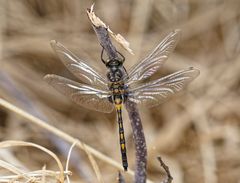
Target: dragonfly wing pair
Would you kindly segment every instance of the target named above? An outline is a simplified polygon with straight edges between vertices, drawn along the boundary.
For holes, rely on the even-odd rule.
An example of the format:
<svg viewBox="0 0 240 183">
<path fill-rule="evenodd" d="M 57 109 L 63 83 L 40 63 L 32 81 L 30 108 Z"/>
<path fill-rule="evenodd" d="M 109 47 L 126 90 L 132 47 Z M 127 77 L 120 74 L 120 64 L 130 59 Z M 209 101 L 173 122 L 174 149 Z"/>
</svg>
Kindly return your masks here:
<svg viewBox="0 0 240 183">
<path fill-rule="evenodd" d="M 155 106 L 167 100 L 171 96 L 177 92 L 181 91 L 186 86 L 195 78 L 199 75 L 199 70 L 192 68 L 185 69 L 156 80 L 135 87 L 136 83 L 153 75 L 164 63 L 167 59 L 169 55 L 175 48 L 180 36 L 180 32 L 176 30 L 168 34 L 162 42 L 144 59 L 133 67 L 123 80 L 123 81 L 129 88 L 128 95 L 128 99 L 138 104 L 142 104 L 150 107 Z M 85 84 L 75 82 L 57 75 L 49 75 L 45 76 L 46 81 L 60 92 L 69 97 L 76 103 L 84 107 L 102 112 L 109 113 L 114 109 L 114 105 L 109 101 L 109 97 L 112 95 L 108 88 L 108 81 L 106 77 L 98 72 L 95 68 L 91 67 L 72 53 L 61 44 L 55 41 L 51 41 L 51 46 L 64 64 L 73 74 Z"/>
<path fill-rule="evenodd" d="M 52 75 L 46 75 L 44 78 L 48 83 L 61 93 L 69 97 L 74 102 L 86 108 L 97 111 L 106 113 L 110 113 L 112 112 L 114 107 L 112 103 L 110 103 L 108 99 L 110 96 L 109 92 L 105 90 L 99 89 L 95 87 L 91 87 L 88 85 L 82 84 L 65 78 L 60 76 L 54 75 L 50 74 Z"/>
<path fill-rule="evenodd" d="M 54 40 L 50 42 L 53 49 L 58 56 L 66 67 L 78 78 L 83 82 L 89 84 L 89 85 L 93 85 L 107 89 L 108 89 L 108 84 L 107 86 L 108 81 L 104 75 L 103 75 L 94 68 L 89 66 L 89 65 L 79 58 L 66 48 L 60 43 Z"/>
<path fill-rule="evenodd" d="M 67 49 L 60 43 L 55 41 L 51 41 L 51 45 L 54 50 L 58 56 L 67 68 L 79 79 L 86 84 L 79 83 L 63 77 L 56 75 L 50 74 L 45 76 L 44 79 L 52 86 L 61 93 L 67 96 L 71 99 L 76 103 L 86 108 L 106 113 L 110 113 L 113 111 L 114 107 L 112 103 L 110 103 L 108 98 L 111 97 L 108 87 L 107 83 L 108 83 L 107 79 L 101 74 L 95 68 L 91 67 Z"/>
<path fill-rule="evenodd" d="M 199 71 L 193 68 L 189 68 L 189 69 L 182 70 L 169 75 L 161 78 L 142 85 L 138 87 L 131 89 L 130 88 L 128 99 L 138 104 L 138 105 L 142 105 L 148 107 L 152 107 L 160 104 L 164 102 L 177 92 L 181 91 L 184 87 L 185 87 L 195 78 L 199 75 Z"/>
<path fill-rule="evenodd" d="M 128 74 L 128 78 L 126 82 L 127 85 L 131 85 L 133 83 L 147 78 L 151 76 L 157 71 L 158 71 L 160 67 L 164 64 L 167 59 L 169 55 L 175 48 L 180 38 L 180 31 L 178 30 L 174 30 L 167 35 L 147 57 L 141 61 L 131 68 Z"/>
</svg>

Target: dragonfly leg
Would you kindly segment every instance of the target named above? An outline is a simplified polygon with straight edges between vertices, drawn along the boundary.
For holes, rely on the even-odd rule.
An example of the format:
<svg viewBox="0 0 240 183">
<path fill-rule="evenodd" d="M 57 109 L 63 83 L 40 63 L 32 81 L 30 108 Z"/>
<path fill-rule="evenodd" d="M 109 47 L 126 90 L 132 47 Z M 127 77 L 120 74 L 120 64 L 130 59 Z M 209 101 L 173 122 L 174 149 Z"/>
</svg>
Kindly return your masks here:
<svg viewBox="0 0 240 183">
<path fill-rule="evenodd" d="M 102 47 L 101 56 L 101 60 L 104 64 L 105 66 L 107 62 L 103 59 L 104 47 Z"/>
<path fill-rule="evenodd" d="M 122 60 L 122 64 L 125 60 L 125 57 L 119 52 L 117 50 L 117 52 L 122 58 L 121 62 Z"/>
</svg>

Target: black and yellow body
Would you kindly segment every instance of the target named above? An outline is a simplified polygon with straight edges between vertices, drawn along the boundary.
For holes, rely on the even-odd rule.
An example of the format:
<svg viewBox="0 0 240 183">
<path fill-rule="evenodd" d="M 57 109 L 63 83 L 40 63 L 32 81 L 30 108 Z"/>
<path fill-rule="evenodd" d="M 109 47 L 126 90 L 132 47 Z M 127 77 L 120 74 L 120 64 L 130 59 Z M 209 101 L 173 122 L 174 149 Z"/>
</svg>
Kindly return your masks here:
<svg viewBox="0 0 240 183">
<path fill-rule="evenodd" d="M 128 166 L 127 156 L 126 151 L 126 146 L 124 132 L 122 116 L 122 105 L 121 101 L 117 98 L 115 101 L 115 105 L 117 114 L 117 119 L 119 127 L 119 133 L 120 147 L 122 158 L 122 164 L 125 171 L 127 170 Z"/>
<path fill-rule="evenodd" d="M 119 131 L 120 147 L 122 158 L 122 164 L 125 171 L 127 171 L 128 165 L 126 147 L 124 132 L 123 122 L 122 117 L 122 107 L 127 97 L 127 88 L 124 83 L 123 80 L 123 76 L 126 74 L 125 69 L 122 64 L 124 60 L 113 59 L 105 63 L 109 70 L 107 74 L 108 80 L 110 81 L 109 86 L 109 90 L 113 91 L 112 92 L 112 96 L 109 100 L 115 105 L 115 107 L 117 114 L 117 119 L 119 127 Z"/>
<path fill-rule="evenodd" d="M 122 158 L 122 164 L 125 171 L 127 171 L 128 165 L 126 147 L 124 132 L 123 122 L 122 117 L 122 108 L 125 98 L 123 87 L 123 84 L 118 82 L 113 82 L 110 87 L 110 88 L 112 91 L 112 98 L 111 100 L 112 102 L 115 106 L 116 111 L 117 115 L 117 119 L 119 128 L 119 133 L 120 147 Z"/>
</svg>

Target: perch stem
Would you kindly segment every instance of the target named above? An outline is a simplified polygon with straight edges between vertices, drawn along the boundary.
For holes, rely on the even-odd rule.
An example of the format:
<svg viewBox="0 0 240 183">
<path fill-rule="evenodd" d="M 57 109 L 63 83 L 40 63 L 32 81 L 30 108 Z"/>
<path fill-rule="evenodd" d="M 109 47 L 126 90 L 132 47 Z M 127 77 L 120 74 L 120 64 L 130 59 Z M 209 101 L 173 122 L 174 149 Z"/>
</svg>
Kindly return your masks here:
<svg viewBox="0 0 240 183">
<path fill-rule="evenodd" d="M 132 128 L 133 132 L 133 136 L 135 145 L 136 153 L 136 161 L 135 178 L 135 182 L 138 183 L 145 183 L 146 181 L 146 176 L 147 156 L 147 151 L 145 138 L 142 125 L 141 120 L 136 104 L 128 100 L 125 103 L 126 109 L 127 109 Z M 118 54 L 116 49 L 113 45 L 110 38 L 108 33 L 107 28 L 100 25 L 95 25 L 91 20 L 92 26 L 98 38 L 98 40 L 100 44 L 105 50 L 110 60 L 118 57 Z M 93 10 L 92 9 L 88 9 L 88 13 L 89 13 Z"/>
</svg>

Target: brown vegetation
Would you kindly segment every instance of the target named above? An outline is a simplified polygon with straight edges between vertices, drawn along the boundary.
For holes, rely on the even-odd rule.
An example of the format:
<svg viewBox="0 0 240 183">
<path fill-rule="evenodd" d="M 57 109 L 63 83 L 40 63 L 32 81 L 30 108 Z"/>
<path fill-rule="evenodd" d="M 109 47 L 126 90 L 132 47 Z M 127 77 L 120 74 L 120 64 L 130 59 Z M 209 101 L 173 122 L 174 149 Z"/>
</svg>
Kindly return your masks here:
<svg viewBox="0 0 240 183">
<path fill-rule="evenodd" d="M 156 156 L 160 155 L 169 167 L 175 183 L 226 183 L 236 183 L 240 181 L 240 105 L 239 100 L 240 72 L 240 2 L 236 0 L 206 0 L 202 1 L 190 0 L 170 1 L 166 0 L 124 1 L 101 0 L 95 2 L 95 11 L 113 31 L 121 34 L 130 42 L 130 46 L 135 55 L 130 54 L 121 47 L 117 47 L 126 58 L 125 64 L 128 69 L 147 54 L 170 31 L 177 28 L 182 30 L 182 37 L 175 51 L 158 73 L 156 78 L 190 66 L 198 67 L 201 72 L 200 76 L 191 84 L 189 88 L 169 101 L 157 107 L 150 109 L 140 108 L 148 149 L 148 179 L 158 183 L 164 175 Z M 114 113 L 110 114 L 103 114 L 80 107 L 58 93 L 44 82 L 42 78 L 45 74 L 52 73 L 75 79 L 66 69 L 50 48 L 49 41 L 54 39 L 64 44 L 78 56 L 105 73 L 105 69 L 100 59 L 101 48 L 98 43 L 96 36 L 86 15 L 86 9 L 90 7 L 92 2 L 81 0 L 50 0 L 46 1 L 38 0 L 0 0 L 0 97 L 11 104 L 59 129 L 69 135 L 87 144 L 112 159 L 107 159 L 82 144 L 68 138 L 70 146 L 75 142 L 77 147 L 82 147 L 83 151 L 76 148 L 69 163 L 69 169 L 74 173 L 70 178 L 72 182 L 110 182 L 116 182 L 118 164 L 111 160 L 120 161 L 117 126 Z M 21 140 L 38 144 L 56 153 L 64 165 L 70 147 L 64 144 L 67 137 L 62 134 L 54 136 L 55 131 L 33 123 L 33 119 L 25 117 L 16 111 L 7 109 L 3 102 L 0 107 L 0 140 Z M 44 169 L 58 171 L 57 164 L 44 153 L 33 148 L 25 147 L 0 149 L 0 160 L 5 161 L 27 172 Z M 135 159 L 131 127 L 126 112 L 123 114 L 130 168 L 134 168 Z M 0 166 L 0 176 L 13 175 Z M 131 182 L 132 176 L 124 174 L 127 182 Z"/>
</svg>

